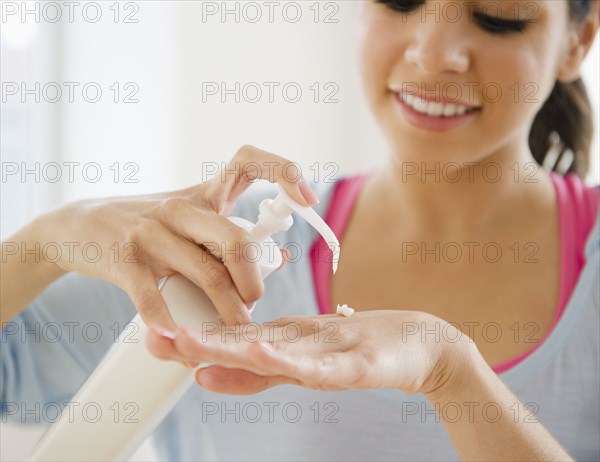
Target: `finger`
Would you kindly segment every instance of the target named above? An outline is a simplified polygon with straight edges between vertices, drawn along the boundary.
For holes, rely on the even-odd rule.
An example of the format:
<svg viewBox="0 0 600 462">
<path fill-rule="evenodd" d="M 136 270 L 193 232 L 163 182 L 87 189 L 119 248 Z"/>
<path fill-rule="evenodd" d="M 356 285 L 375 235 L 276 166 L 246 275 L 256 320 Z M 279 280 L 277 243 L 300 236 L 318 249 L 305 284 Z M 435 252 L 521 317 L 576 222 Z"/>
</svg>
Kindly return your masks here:
<svg viewBox="0 0 600 462">
<path fill-rule="evenodd" d="M 300 384 L 295 380 L 281 376 L 268 377 L 259 375 L 252 372 L 241 369 L 232 369 L 219 366 L 213 366 L 200 369 L 196 372 L 196 380 L 198 384 L 209 391 L 225 394 L 240 395 L 245 395 L 254 394 L 260 392 L 277 385 L 288 384 Z"/>
<path fill-rule="evenodd" d="M 353 348 L 359 341 L 360 337 L 352 334 L 354 330 L 348 318 L 340 319 L 340 315 L 327 315 L 318 317 L 295 316 L 288 316 L 258 325 L 262 332 L 261 338 L 272 343 L 275 349 L 281 352 L 291 354 L 315 354 L 333 352 Z M 344 329 L 340 328 L 343 323 Z"/>
<path fill-rule="evenodd" d="M 340 387 L 347 388 L 360 388 L 360 380 L 364 378 L 368 370 L 368 366 L 363 357 L 351 351 L 346 351 L 312 355 L 306 354 L 293 355 L 280 353 L 276 349 L 266 353 L 268 360 L 264 360 L 263 369 L 266 375 L 283 375 L 297 380 L 306 386 L 315 387 L 336 388 Z"/>
<path fill-rule="evenodd" d="M 280 156 L 249 145 L 246 145 L 239 149 L 222 172 L 209 181 L 208 194 L 209 204 L 218 214 L 226 212 L 255 179 L 264 179 L 272 183 L 280 184 L 291 197 L 301 205 L 310 206 L 318 202 L 316 195 L 308 185 L 302 176 L 300 167 L 293 162 Z"/>
<path fill-rule="evenodd" d="M 276 349 L 275 345 L 264 342 L 249 343 L 244 341 L 222 342 L 218 339 L 208 338 L 202 341 L 194 331 L 181 327 L 177 332 L 175 346 L 182 356 L 188 359 L 201 361 L 205 360 L 229 368 L 239 368 L 265 376 L 286 376 L 310 387 L 351 387 L 356 386 L 368 371 L 369 366 L 364 357 L 352 351 L 332 352 L 317 354 L 308 354 L 302 353 L 290 354 Z"/>
<path fill-rule="evenodd" d="M 122 288 L 127 292 L 132 302 L 141 316 L 145 324 L 150 327 L 155 326 L 162 327 L 173 331 L 177 327 L 158 289 L 157 282 L 149 269 L 136 265 L 132 265 L 128 267 L 125 281 Z"/>
<path fill-rule="evenodd" d="M 156 216 L 164 226 L 176 234 L 197 245 L 202 245 L 212 254 L 223 261 L 239 294 L 246 305 L 256 302 L 262 295 L 264 291 L 264 285 L 258 263 L 257 246 L 253 243 L 248 232 L 233 223 L 228 219 L 214 212 L 200 209 L 192 204 L 189 200 L 181 198 L 169 198 L 161 203 L 155 212 Z"/>
<path fill-rule="evenodd" d="M 146 345 L 149 351 L 156 357 L 163 360 L 173 360 L 178 362 L 186 367 L 195 367 L 197 364 L 187 361 L 176 349 L 173 342 L 174 337 L 171 332 L 163 329 L 154 327 L 154 328 L 149 329 L 146 339 Z"/>
<path fill-rule="evenodd" d="M 192 243 L 173 234 L 161 225 L 154 227 L 152 237 L 145 236 L 142 240 L 143 247 L 150 258 L 158 259 L 177 272 L 181 274 L 202 289 L 214 304 L 222 319 L 227 325 L 244 324 L 251 321 L 247 306 L 240 296 L 227 269 L 224 265 L 209 254 Z"/>
<path fill-rule="evenodd" d="M 230 342 L 222 342 L 220 338 L 206 337 L 204 338 L 194 331 L 185 327 L 177 329 L 174 344 L 178 352 L 185 358 L 189 360 L 201 362 L 206 362 L 219 365 L 228 368 L 241 368 L 259 375 L 279 375 L 277 374 L 266 374 L 266 369 L 262 367 L 262 362 L 266 357 L 262 355 L 264 348 L 262 342 L 249 342 L 230 336 Z"/>
</svg>

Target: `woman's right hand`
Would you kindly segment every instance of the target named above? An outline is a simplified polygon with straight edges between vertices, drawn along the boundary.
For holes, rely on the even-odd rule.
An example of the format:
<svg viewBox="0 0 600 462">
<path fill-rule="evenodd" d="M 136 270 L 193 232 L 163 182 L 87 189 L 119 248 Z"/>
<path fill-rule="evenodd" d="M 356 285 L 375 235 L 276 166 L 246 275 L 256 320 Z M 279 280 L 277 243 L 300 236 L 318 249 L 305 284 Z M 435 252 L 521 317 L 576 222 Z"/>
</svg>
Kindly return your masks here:
<svg viewBox="0 0 600 462">
<path fill-rule="evenodd" d="M 174 322 L 158 289 L 158 280 L 178 272 L 203 289 L 211 299 L 223 320 L 227 325 L 250 322 L 248 307 L 261 297 L 264 287 L 258 264 L 240 256 L 239 249 L 251 242 L 249 233 L 231 222 L 226 218 L 241 194 L 258 178 L 280 184 L 293 199 L 304 205 L 313 205 L 319 200 L 301 177 L 297 165 L 286 159 L 250 146 L 243 146 L 227 165 L 226 169 L 208 181 L 182 190 L 145 196 L 97 199 L 76 202 L 60 208 L 36 220 L 36 236 L 42 248 L 47 242 L 75 244 L 73 252 L 62 252 L 62 257 L 54 263 L 63 271 L 73 271 L 112 282 L 126 291 L 147 325 L 175 329 Z M 86 244 L 91 259 L 97 259 L 95 248 L 101 248 L 101 257 L 94 263 L 81 251 Z"/>
</svg>

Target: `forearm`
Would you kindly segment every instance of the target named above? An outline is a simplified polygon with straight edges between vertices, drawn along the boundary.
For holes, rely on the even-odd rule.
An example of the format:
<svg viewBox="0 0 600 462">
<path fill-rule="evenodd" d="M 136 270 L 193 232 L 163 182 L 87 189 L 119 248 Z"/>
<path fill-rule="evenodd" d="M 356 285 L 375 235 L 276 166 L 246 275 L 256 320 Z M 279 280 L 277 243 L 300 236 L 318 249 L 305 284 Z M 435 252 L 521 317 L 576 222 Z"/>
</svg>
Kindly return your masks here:
<svg viewBox="0 0 600 462">
<path fill-rule="evenodd" d="M 12 235 L 2 240 L 2 251 L 0 265 L 0 322 L 4 323 L 12 319 L 52 282 L 66 273 L 59 266 L 51 261 L 42 254 L 42 249 L 46 243 L 43 239 L 43 228 L 48 225 L 46 216 L 42 216 L 27 225 Z"/>
<path fill-rule="evenodd" d="M 573 460 L 530 411 L 526 409 L 490 368 L 472 344 L 470 350 L 460 357 L 457 371 L 445 384 L 426 396 L 433 407 L 437 409 L 458 453 L 462 460 L 511 460 L 536 461 L 559 460 Z"/>
</svg>

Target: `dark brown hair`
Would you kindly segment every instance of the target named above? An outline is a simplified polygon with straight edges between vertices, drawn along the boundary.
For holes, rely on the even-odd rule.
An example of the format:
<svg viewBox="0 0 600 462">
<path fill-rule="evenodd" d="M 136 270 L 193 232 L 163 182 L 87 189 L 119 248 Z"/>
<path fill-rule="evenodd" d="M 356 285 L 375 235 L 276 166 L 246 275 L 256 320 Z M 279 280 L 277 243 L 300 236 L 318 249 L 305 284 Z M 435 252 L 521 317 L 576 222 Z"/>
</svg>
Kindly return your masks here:
<svg viewBox="0 0 600 462">
<path fill-rule="evenodd" d="M 529 136 L 529 145 L 535 160 L 540 164 L 560 173 L 574 172 L 582 178 L 587 174 L 589 167 L 589 158 L 593 134 L 592 109 L 584 83 L 581 78 L 573 82 L 567 83 L 557 81 L 548 99 L 535 117 Z M 576 23 L 584 20 L 590 11 L 593 0 L 568 0 L 570 20 Z"/>
</svg>

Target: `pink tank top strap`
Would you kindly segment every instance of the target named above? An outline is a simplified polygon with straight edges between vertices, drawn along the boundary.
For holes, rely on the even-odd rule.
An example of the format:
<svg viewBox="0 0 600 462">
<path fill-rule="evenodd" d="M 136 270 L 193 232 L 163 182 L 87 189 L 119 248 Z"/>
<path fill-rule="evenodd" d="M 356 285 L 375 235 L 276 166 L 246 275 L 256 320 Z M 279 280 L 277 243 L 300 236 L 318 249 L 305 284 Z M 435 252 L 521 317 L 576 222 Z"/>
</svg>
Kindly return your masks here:
<svg viewBox="0 0 600 462">
<path fill-rule="evenodd" d="M 576 174 L 559 175 L 551 172 L 551 178 L 555 187 L 558 204 L 560 228 L 561 263 L 561 295 L 557 315 L 560 317 L 575 287 L 579 274 L 585 263 L 585 244 L 592 229 L 598 213 L 598 206 L 599 192 L 598 188 L 586 187 Z"/>
<path fill-rule="evenodd" d="M 575 173 L 564 176 L 551 172 L 550 176 L 555 187 L 559 222 L 560 244 L 560 277 L 559 298 L 552 325 L 546 335 L 530 349 L 518 356 L 492 367 L 496 373 L 502 373 L 518 364 L 538 349 L 554 330 L 561 318 L 571 297 L 582 269 L 585 263 L 585 244 L 591 231 L 598 212 L 598 189 L 586 187 Z"/>
</svg>

